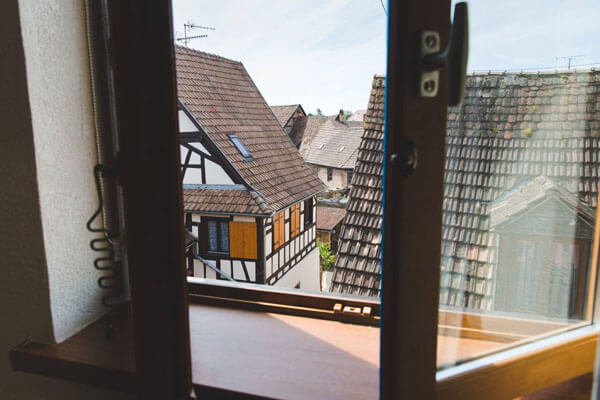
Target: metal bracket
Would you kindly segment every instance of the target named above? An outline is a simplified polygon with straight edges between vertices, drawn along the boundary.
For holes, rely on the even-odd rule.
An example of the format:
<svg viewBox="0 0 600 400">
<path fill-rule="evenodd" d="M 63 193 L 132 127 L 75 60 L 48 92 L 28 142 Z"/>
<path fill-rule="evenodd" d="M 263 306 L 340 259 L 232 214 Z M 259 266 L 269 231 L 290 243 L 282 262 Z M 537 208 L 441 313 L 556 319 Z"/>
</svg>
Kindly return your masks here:
<svg viewBox="0 0 600 400">
<path fill-rule="evenodd" d="M 432 71 L 421 67 L 421 74 L 419 87 L 421 97 L 428 98 L 436 97 L 438 93 L 440 71 L 437 69 Z M 440 51 L 440 37 L 438 32 L 429 30 L 421 32 L 421 59 L 425 56 L 441 52 Z"/>
</svg>

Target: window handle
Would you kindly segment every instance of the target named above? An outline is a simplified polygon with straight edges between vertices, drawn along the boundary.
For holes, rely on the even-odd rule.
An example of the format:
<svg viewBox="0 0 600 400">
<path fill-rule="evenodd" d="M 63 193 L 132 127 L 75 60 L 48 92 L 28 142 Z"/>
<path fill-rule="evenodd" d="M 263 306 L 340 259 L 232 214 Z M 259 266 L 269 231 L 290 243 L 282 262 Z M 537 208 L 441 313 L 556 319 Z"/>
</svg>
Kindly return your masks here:
<svg viewBox="0 0 600 400">
<path fill-rule="evenodd" d="M 420 62 L 421 68 L 420 91 L 421 97 L 429 98 L 436 97 L 438 93 L 440 69 L 445 68 L 449 84 L 449 106 L 456 106 L 461 104 L 464 97 L 466 73 L 468 58 L 469 37 L 468 22 L 468 9 L 466 1 L 455 4 L 454 15 L 454 20 L 452 24 L 450 39 L 447 48 L 440 52 L 440 37 L 437 31 L 422 31 L 421 36 L 421 53 Z"/>
</svg>

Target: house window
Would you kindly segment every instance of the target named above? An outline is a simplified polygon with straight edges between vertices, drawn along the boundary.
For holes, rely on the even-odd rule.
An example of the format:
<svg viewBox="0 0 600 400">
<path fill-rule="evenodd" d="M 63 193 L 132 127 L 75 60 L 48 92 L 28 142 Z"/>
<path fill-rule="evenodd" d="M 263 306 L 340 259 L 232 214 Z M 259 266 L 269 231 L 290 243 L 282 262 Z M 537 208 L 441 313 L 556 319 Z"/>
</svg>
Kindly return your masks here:
<svg viewBox="0 0 600 400">
<path fill-rule="evenodd" d="M 204 235 L 205 239 L 204 248 L 205 252 L 222 253 L 229 253 L 230 249 L 229 242 L 229 221 L 223 220 L 212 219 L 204 222 L 201 226 L 202 231 L 206 234 Z"/>
<path fill-rule="evenodd" d="M 331 167 L 328 167 L 327 170 L 327 180 L 328 182 L 332 180 L 332 172 L 333 172 Z"/>
<path fill-rule="evenodd" d="M 306 227 L 312 224 L 313 222 L 313 202 L 312 198 L 304 201 L 304 226 Z"/>
<path fill-rule="evenodd" d="M 231 258 L 250 259 L 257 259 L 257 224 L 254 222 L 241 222 L 233 221 L 229 223 L 231 243 L 230 254 Z"/>
<path fill-rule="evenodd" d="M 282 246 L 285 240 L 284 229 L 284 213 L 282 212 L 275 215 L 273 219 L 273 250 L 277 249 Z"/>
<path fill-rule="evenodd" d="M 290 237 L 292 238 L 298 235 L 300 231 L 300 204 L 296 204 L 290 208 Z"/>
<path fill-rule="evenodd" d="M 347 174 L 347 185 L 350 186 L 352 184 L 353 172 L 354 171 L 348 171 Z"/>
<path fill-rule="evenodd" d="M 245 161 L 253 161 L 254 159 L 251 154 L 246 148 L 242 142 L 240 138 L 237 137 L 237 135 L 227 135 L 241 155 L 245 158 Z"/>
</svg>

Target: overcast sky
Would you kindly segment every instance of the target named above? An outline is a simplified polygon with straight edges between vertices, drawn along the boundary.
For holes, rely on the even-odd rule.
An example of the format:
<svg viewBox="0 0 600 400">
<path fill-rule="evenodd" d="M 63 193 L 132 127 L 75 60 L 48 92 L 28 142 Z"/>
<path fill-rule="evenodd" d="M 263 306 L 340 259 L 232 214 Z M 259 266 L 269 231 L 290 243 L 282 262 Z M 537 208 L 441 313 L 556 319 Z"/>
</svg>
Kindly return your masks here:
<svg viewBox="0 0 600 400">
<path fill-rule="evenodd" d="M 208 37 L 190 42 L 190 47 L 243 62 L 250 75 L 270 105 L 301 103 L 307 112 L 314 112 L 318 106 L 326 114 L 335 114 L 340 108 L 353 110 L 366 108 L 371 81 L 374 74 L 384 74 L 386 65 L 386 16 L 379 0 L 173 0 L 175 30 L 179 37 L 183 34 L 183 24 L 190 20 L 196 24 L 216 27 L 215 31 L 196 30 L 194 34 L 208 33 Z M 556 57 L 579 56 L 571 61 L 572 65 L 600 63 L 599 0 L 475 0 L 469 2 L 471 36 L 469 70 L 517 70 L 564 66 L 568 61 Z"/>
</svg>

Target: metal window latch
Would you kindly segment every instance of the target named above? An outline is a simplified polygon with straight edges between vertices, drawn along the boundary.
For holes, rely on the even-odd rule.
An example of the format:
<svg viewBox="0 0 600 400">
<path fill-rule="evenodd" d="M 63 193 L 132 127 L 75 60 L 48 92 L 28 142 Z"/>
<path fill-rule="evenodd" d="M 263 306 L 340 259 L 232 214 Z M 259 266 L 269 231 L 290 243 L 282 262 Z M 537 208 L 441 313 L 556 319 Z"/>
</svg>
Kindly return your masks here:
<svg viewBox="0 0 600 400">
<path fill-rule="evenodd" d="M 420 38 L 420 73 L 419 88 L 420 96 L 424 98 L 435 98 L 438 94 L 440 74 L 440 69 L 445 68 L 448 77 L 449 87 L 449 106 L 456 106 L 461 104 L 464 96 L 466 71 L 468 58 L 468 10 L 466 1 L 455 4 L 454 15 L 454 20 L 452 24 L 449 44 L 444 50 L 440 52 L 440 36 L 438 32 L 430 30 L 422 32 Z"/>
<path fill-rule="evenodd" d="M 341 303 L 336 303 L 333 308 L 334 314 L 344 314 L 358 316 L 367 317 L 371 316 L 372 309 L 370 306 L 356 307 L 349 306 L 345 306 Z"/>
</svg>

